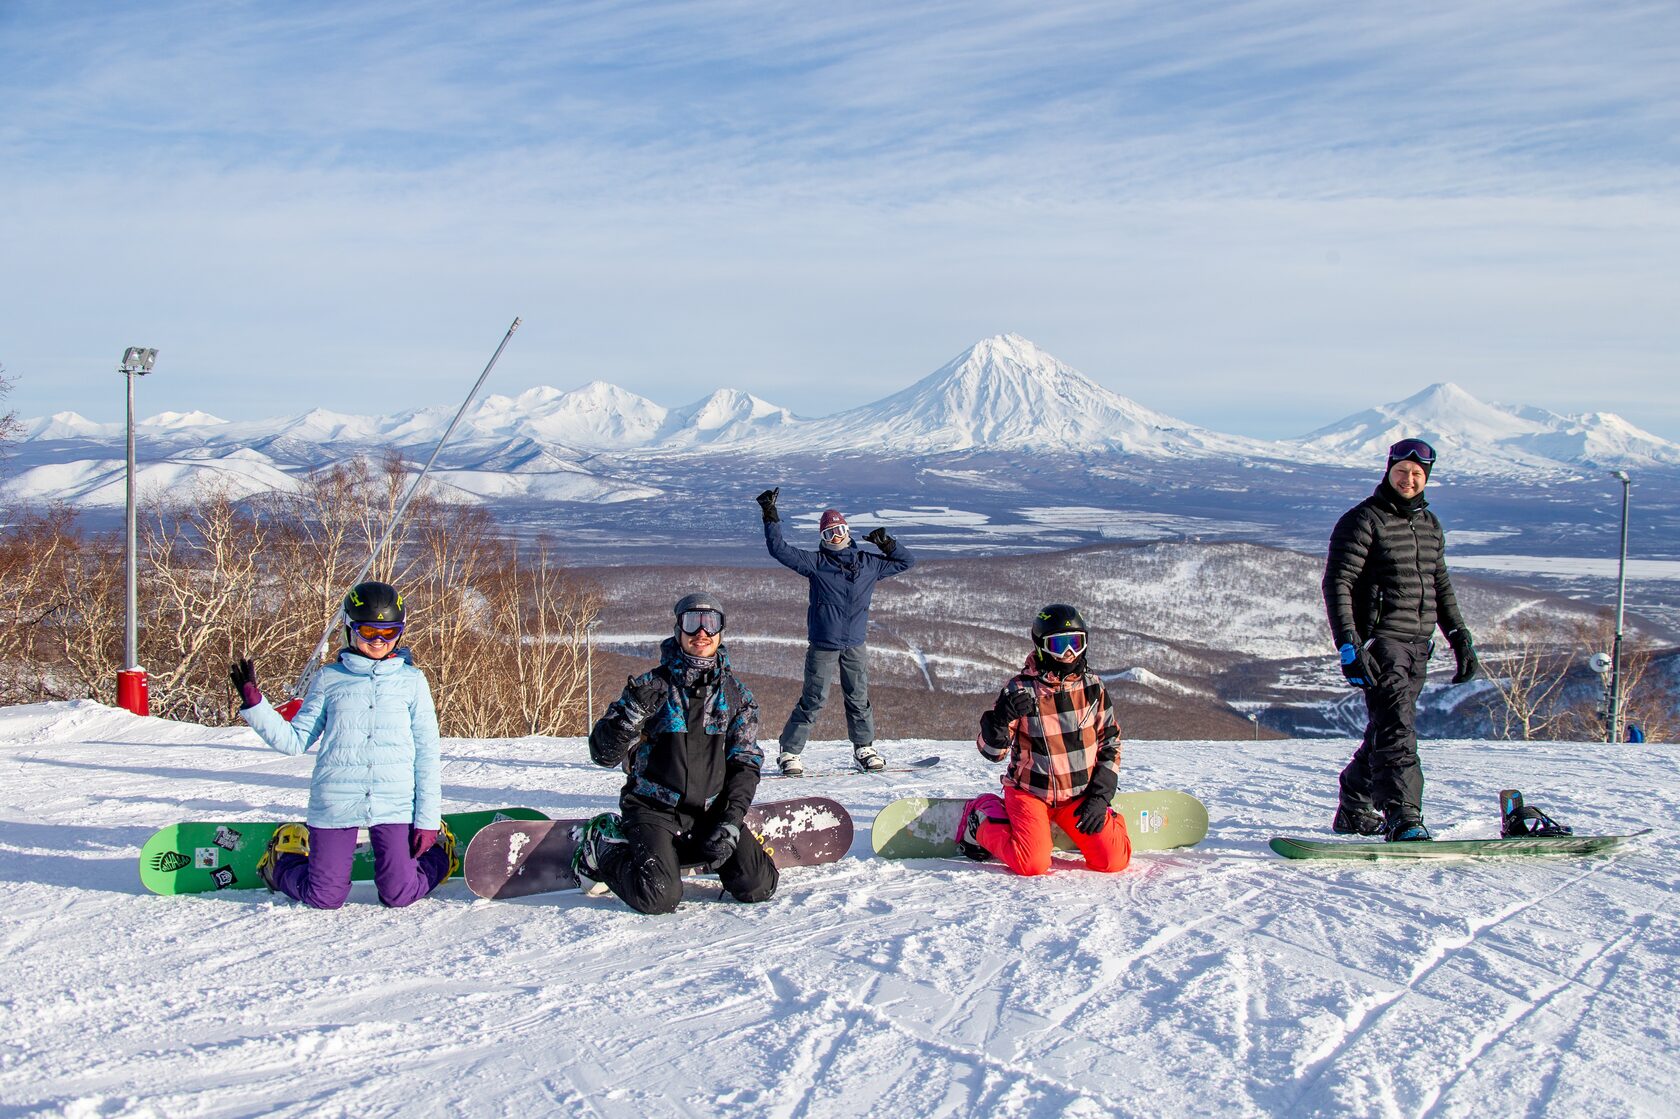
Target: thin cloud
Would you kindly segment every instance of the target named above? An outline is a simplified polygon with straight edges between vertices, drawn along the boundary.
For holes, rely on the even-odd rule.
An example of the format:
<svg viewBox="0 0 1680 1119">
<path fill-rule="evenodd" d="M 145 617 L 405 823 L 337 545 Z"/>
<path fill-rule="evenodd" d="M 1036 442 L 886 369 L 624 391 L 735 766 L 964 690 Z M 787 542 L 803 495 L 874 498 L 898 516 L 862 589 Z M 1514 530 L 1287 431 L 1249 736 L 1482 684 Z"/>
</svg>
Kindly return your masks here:
<svg viewBox="0 0 1680 1119">
<path fill-rule="evenodd" d="M 843 10 L 751 3 L 130 5 L 99 9 L 39 3 L 0 8 L 0 141 L 0 206 L 30 218 L 1 231 L 0 337 L 25 413 L 50 412 L 102 390 L 106 349 L 169 334 L 176 385 L 234 416 L 276 412 L 309 393 L 344 393 L 347 376 L 439 401 L 487 323 L 526 313 L 525 345 L 555 348 L 508 373 L 564 385 L 600 376 L 676 404 L 726 382 L 810 414 L 858 403 L 922 374 L 977 337 L 1015 329 L 1117 389 L 1197 422 L 1235 427 L 1282 399 L 1302 409 L 1287 435 L 1454 372 L 1474 392 L 1566 410 L 1644 402 L 1644 422 L 1680 434 L 1671 370 L 1677 217 L 1680 8 L 1647 3 L 1432 3 L 1393 9 L 1261 0 L 1252 3 L 847 5 Z M 253 343 L 280 330 L 293 342 L 290 366 Z"/>
</svg>

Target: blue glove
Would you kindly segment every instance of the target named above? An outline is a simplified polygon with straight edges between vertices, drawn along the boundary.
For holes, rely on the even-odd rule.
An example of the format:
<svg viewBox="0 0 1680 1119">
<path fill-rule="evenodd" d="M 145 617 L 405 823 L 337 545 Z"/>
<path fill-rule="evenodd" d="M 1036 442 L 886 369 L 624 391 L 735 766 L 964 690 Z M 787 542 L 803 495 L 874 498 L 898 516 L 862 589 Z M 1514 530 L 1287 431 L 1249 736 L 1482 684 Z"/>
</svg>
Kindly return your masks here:
<svg viewBox="0 0 1680 1119">
<path fill-rule="evenodd" d="M 1352 643 L 1345 643 L 1340 646 L 1340 664 L 1342 673 L 1350 685 L 1361 688 L 1368 688 L 1375 685 L 1378 675 L 1377 667 L 1363 647 Z"/>
</svg>

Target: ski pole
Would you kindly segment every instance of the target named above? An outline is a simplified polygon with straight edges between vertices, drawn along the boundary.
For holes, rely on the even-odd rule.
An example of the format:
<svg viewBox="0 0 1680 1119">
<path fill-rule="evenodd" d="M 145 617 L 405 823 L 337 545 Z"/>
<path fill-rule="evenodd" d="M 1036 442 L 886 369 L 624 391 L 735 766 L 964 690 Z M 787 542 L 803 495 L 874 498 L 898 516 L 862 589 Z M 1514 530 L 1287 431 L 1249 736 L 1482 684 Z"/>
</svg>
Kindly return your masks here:
<svg viewBox="0 0 1680 1119">
<path fill-rule="evenodd" d="M 442 435 L 422 469 L 414 478 L 364 565 L 351 581 L 351 587 L 362 582 L 391 538 L 410 501 L 414 497 L 442 450 L 494 367 L 513 334 L 521 324 L 521 318 L 516 317 L 452 420 Z M 317 665 L 324 657 L 338 618 L 336 613 L 329 621 L 293 689 L 293 698 L 282 705 L 281 713 L 289 719 L 301 702 L 301 697 Z"/>
</svg>

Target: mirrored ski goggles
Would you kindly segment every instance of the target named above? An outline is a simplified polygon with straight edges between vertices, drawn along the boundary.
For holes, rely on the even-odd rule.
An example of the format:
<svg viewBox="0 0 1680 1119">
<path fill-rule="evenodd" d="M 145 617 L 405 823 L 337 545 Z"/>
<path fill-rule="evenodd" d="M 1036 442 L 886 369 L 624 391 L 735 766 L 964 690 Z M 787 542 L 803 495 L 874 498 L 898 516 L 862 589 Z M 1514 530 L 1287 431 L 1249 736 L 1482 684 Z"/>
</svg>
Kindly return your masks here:
<svg viewBox="0 0 1680 1119">
<path fill-rule="evenodd" d="M 1406 439 L 1393 444 L 1389 450 L 1389 459 L 1391 463 L 1410 459 L 1427 466 L 1433 464 L 1437 454 L 1431 445 L 1421 439 Z"/>
<path fill-rule="evenodd" d="M 405 628 L 403 623 L 388 624 L 372 623 L 355 623 L 351 629 L 365 641 L 375 641 L 394 642 L 401 635 Z"/>
<path fill-rule="evenodd" d="M 1044 637 L 1042 643 L 1045 650 L 1052 656 L 1061 657 L 1070 654 L 1077 655 L 1085 650 L 1086 634 L 1076 631 L 1071 632 L 1051 634 Z"/>
<path fill-rule="evenodd" d="M 844 524 L 837 524 L 820 532 L 820 537 L 823 541 L 833 545 L 838 545 L 844 542 L 849 536 L 849 527 Z"/>
<path fill-rule="evenodd" d="M 679 623 L 682 633 L 690 635 L 704 633 L 708 635 L 718 635 L 724 630 L 725 616 L 721 611 L 705 609 L 686 611 L 679 616 Z"/>
</svg>

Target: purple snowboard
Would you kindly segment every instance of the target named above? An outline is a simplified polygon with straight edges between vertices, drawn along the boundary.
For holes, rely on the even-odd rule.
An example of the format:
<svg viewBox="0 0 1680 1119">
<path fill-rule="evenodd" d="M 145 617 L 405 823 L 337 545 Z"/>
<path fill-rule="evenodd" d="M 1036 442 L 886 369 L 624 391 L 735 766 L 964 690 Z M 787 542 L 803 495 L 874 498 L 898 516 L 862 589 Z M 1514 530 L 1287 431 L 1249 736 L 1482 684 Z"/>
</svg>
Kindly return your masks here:
<svg viewBox="0 0 1680 1119">
<path fill-rule="evenodd" d="M 571 830 L 584 820 L 549 821 L 506 821 L 488 825 L 475 835 L 462 862 L 462 871 L 470 891 L 481 898 L 505 899 L 579 887 L 570 865 L 575 846 Z M 747 829 L 757 835 L 778 868 L 819 865 L 836 861 L 846 854 L 853 840 L 853 822 L 844 807 L 829 798 L 807 797 L 752 805 L 746 816 Z"/>
</svg>

